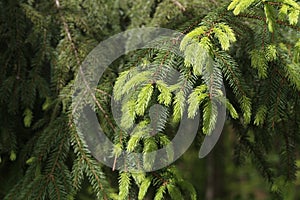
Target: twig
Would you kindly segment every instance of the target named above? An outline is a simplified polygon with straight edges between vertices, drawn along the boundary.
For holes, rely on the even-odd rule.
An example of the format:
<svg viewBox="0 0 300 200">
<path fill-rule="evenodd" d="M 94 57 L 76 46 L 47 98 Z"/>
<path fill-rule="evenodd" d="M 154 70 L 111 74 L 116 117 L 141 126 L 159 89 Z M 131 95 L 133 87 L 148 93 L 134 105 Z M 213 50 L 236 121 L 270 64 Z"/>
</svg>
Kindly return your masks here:
<svg viewBox="0 0 300 200">
<path fill-rule="evenodd" d="M 262 20 L 260 21 L 265 21 L 267 20 L 266 17 L 257 16 L 245 14 L 240 14 L 236 16 L 241 17 L 243 17 L 253 19 Z M 292 25 L 288 23 L 281 20 L 276 20 L 275 22 L 279 24 L 279 25 L 283 25 L 289 27 L 298 31 L 300 31 L 300 27 L 295 25 Z"/>
<path fill-rule="evenodd" d="M 184 12 L 186 9 L 181 3 L 176 0 L 172 0 L 173 3 L 178 7 L 179 7 L 180 10 Z"/>
</svg>

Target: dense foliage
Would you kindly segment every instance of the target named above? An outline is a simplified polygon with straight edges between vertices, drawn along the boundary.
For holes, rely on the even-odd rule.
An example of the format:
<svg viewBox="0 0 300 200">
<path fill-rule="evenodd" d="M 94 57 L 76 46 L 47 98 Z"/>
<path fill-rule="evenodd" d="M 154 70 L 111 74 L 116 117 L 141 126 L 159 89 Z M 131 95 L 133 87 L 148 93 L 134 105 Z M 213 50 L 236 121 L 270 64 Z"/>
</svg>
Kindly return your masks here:
<svg viewBox="0 0 300 200">
<path fill-rule="evenodd" d="M 98 43 L 117 33 L 131 28 L 149 26 L 164 27 L 180 31 L 186 35 L 171 43 L 183 53 L 184 57 L 180 57 L 169 51 L 153 49 L 130 52 L 116 61 L 106 70 L 95 91 L 85 90 L 97 102 L 95 110 L 102 128 L 116 145 L 111 157 L 118 157 L 120 151 L 137 152 L 150 152 L 168 144 L 174 135 L 183 113 L 187 111 L 190 118 L 200 113 L 200 126 L 195 144 L 201 144 L 205 135 L 209 135 L 215 128 L 218 113 L 214 99 L 226 104 L 228 113 L 226 125 L 233 135 L 235 163 L 241 167 L 250 160 L 269 186 L 269 199 L 296 198 L 296 194 L 288 196 L 297 179 L 300 138 L 300 28 L 299 22 L 300 6 L 298 0 L 235 0 L 231 1 L 169 0 L 130 0 L 122 1 L 100 0 L 49 0 L 1 0 L 0 5 L 0 103 L 0 199 L 88 199 L 86 193 L 92 194 L 92 199 L 202 199 L 204 194 L 197 194 L 196 186 L 185 179 L 176 164 L 154 172 L 144 173 L 113 170 L 99 163 L 91 154 L 82 136 L 74 126 L 72 98 L 74 80 L 83 60 Z M 158 134 L 152 137 L 142 137 L 149 123 L 149 108 L 155 104 L 163 105 L 165 109 L 160 109 L 158 125 L 155 130 Z M 111 98 L 122 103 L 121 127 L 117 127 L 111 112 Z M 173 68 L 181 73 L 177 82 L 170 86 L 165 81 Z M 223 81 L 226 89 L 226 99 L 222 91 Z M 148 65 L 141 72 L 137 67 Z M 131 130 L 134 123 L 138 123 L 138 128 Z M 218 198 L 207 194 L 206 199 Z M 195 167 L 193 173 L 202 173 Z M 189 95 L 187 89 L 192 91 Z"/>
</svg>

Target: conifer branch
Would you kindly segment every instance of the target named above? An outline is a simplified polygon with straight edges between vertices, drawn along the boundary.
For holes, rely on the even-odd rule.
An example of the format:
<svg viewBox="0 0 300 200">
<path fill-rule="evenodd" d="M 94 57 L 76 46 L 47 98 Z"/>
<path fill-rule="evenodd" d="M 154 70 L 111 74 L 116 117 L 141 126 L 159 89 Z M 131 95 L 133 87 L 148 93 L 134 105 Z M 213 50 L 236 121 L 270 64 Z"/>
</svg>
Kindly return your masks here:
<svg viewBox="0 0 300 200">
<path fill-rule="evenodd" d="M 237 17 L 241 17 L 245 18 L 254 19 L 266 22 L 267 20 L 267 18 L 265 17 L 258 16 L 247 14 L 241 14 L 237 15 Z M 296 25 L 292 25 L 284 21 L 280 20 L 278 20 L 274 21 L 280 25 L 284 25 L 283 26 L 289 27 L 300 32 L 300 27 Z"/>
<path fill-rule="evenodd" d="M 91 172 L 95 178 L 96 182 L 97 180 L 97 186 L 98 184 L 101 191 L 102 189 L 104 197 L 103 195 L 104 200 L 108 200 L 107 195 L 104 191 L 104 188 L 101 182 L 100 178 L 97 174 L 94 168 L 94 165 L 90 162 L 90 158 L 89 157 L 84 150 L 81 139 L 79 137 L 75 132 L 71 131 L 74 139 L 75 139 L 76 143 L 77 147 L 78 145 L 78 149 L 80 152 L 80 156 L 87 164 L 88 168 Z M 73 129 L 73 124 L 72 120 L 70 120 L 69 125 L 70 128 Z"/>
<path fill-rule="evenodd" d="M 270 194 L 282 192 L 283 197 L 287 192 L 285 180 L 289 182 L 295 179 L 297 170 L 296 166 L 299 126 L 299 113 L 300 81 L 299 77 L 300 41 L 296 36 L 300 32 L 299 21 L 299 2 L 295 0 L 266 1 L 244 0 L 231 0 L 230 4 L 220 8 L 215 0 L 200 1 L 176 0 L 163 1 L 159 0 L 122 2 L 85 0 L 85 1 L 54 0 L 49 2 L 44 0 L 34 1 L 7 0 L 0 3 L 0 43 L 2 47 L 0 61 L 0 101 L 0 154 L 1 170 L 15 175 L 1 186 L 0 197 L 6 200 L 29 199 L 73 199 L 85 192 L 89 186 L 98 199 L 146 199 L 197 199 L 193 185 L 186 183 L 176 170 L 176 165 L 154 172 L 139 175 L 128 171 L 135 157 L 125 157 L 125 172 L 119 173 L 119 183 L 113 172 L 104 169 L 92 155 L 84 138 L 84 133 L 75 128 L 75 115 L 85 102 L 91 103 L 101 123 L 109 135 L 116 143 L 113 150 L 114 159 L 112 168 L 116 171 L 118 158 L 124 149 L 128 152 L 142 153 L 142 160 L 135 160 L 135 166 L 150 170 L 160 159 L 159 154 L 148 154 L 170 143 L 183 112 L 187 110 L 188 117 L 193 118 L 200 112 L 202 116 L 201 133 L 209 133 L 213 127 L 216 113 L 213 97 L 218 101 L 224 100 L 230 115 L 229 120 L 238 136 L 236 154 L 241 160 L 251 156 L 252 165 L 271 183 Z M 158 45 L 152 48 L 131 52 L 110 65 L 111 71 L 105 74 L 107 77 L 93 89 L 89 84 L 89 79 L 82 64 L 82 59 L 98 41 L 102 41 L 121 30 L 150 25 L 182 30 L 181 34 L 175 35 L 168 40 L 155 41 Z M 107 105 L 112 97 L 112 89 L 116 100 L 122 104 L 121 128 L 127 127 L 126 131 L 120 130 L 112 119 L 113 115 Z M 72 97 L 74 76 L 79 77 L 82 89 L 75 101 Z M 229 87 L 228 98 L 223 97 L 220 88 L 225 78 L 225 87 Z M 170 49 L 179 45 L 184 57 L 175 54 Z M 167 160 L 173 160 L 174 154 L 173 149 L 166 149 Z M 274 154 L 281 159 L 268 161 L 268 153 Z M 157 103 L 163 108 L 156 112 L 152 110 Z M 111 81 L 121 72 L 114 86 Z M 173 80 L 173 71 L 179 76 L 178 80 Z M 119 196 L 112 191 L 119 188 Z M 252 119 L 252 108 L 257 113 Z M 89 185 L 83 184 L 86 178 Z M 144 136 L 145 132 L 153 137 Z M 197 45 L 206 50 L 197 49 Z M 235 109 L 236 103 L 241 109 Z M 283 145 L 278 152 L 278 145 Z M 185 33 L 192 38 L 184 37 Z"/>
<path fill-rule="evenodd" d="M 55 0 L 55 3 L 62 21 L 68 39 L 71 44 L 73 50 L 77 63 L 81 77 L 87 90 L 92 97 L 94 101 L 103 114 L 106 120 L 113 130 L 116 131 L 116 130 L 108 115 L 103 108 L 100 103 L 97 99 L 94 93 L 90 87 L 85 77 L 84 73 L 82 69 L 81 62 L 79 56 L 78 51 L 74 42 L 72 38 L 70 30 L 65 18 L 64 17 L 61 13 L 60 10 L 60 2 L 59 0 Z"/>
<path fill-rule="evenodd" d="M 232 75 L 233 81 L 234 81 L 236 86 L 238 87 L 240 92 L 241 92 L 242 96 L 246 96 L 246 93 L 242 87 L 240 81 L 234 71 L 229 63 L 218 54 L 218 52 L 214 51 L 215 56 L 223 62 L 228 70 L 229 70 Z"/>
</svg>

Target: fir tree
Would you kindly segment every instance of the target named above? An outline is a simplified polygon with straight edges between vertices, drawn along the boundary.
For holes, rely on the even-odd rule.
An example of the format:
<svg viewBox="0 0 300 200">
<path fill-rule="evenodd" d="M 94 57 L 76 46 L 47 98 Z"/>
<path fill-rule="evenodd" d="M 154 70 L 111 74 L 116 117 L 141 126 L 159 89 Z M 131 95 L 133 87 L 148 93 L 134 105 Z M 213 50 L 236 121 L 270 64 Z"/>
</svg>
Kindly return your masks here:
<svg viewBox="0 0 300 200">
<path fill-rule="evenodd" d="M 218 114 L 213 96 L 221 103 L 225 103 L 229 113 L 227 121 L 233 128 L 238 141 L 235 148 L 236 162 L 241 165 L 246 157 L 251 157 L 253 164 L 270 185 L 270 193 L 277 198 L 283 198 L 286 186 L 295 180 L 297 171 L 296 159 L 300 141 L 300 104 L 299 100 L 300 88 L 300 29 L 299 20 L 300 6 L 298 1 L 290 0 L 235 0 L 228 2 L 175 0 L 101 1 L 87 0 L 83 1 L 67 0 L 38 1 L 30 0 L 2 0 L 0 4 L 0 63 L 1 67 L 0 80 L 0 142 L 1 198 L 6 199 L 76 199 L 83 186 L 90 185 L 96 199 L 200 199 L 193 185 L 184 179 L 175 164 L 155 172 L 137 173 L 107 169 L 93 157 L 82 134 L 78 132 L 74 124 L 72 98 L 75 77 L 83 61 L 91 50 L 100 42 L 116 33 L 130 28 L 146 26 L 159 26 L 178 30 L 187 35 L 182 38 L 173 38 L 177 42 L 169 43 L 180 49 L 184 56 L 182 58 L 167 50 L 139 50 L 132 52 L 113 63 L 100 80 L 96 91 L 85 90 L 93 95 L 97 105 L 95 109 L 100 124 L 106 135 L 115 142 L 114 157 L 119 157 L 122 150 L 130 152 L 150 152 L 168 144 L 172 137 L 183 113 L 187 111 L 189 119 L 200 113 L 200 126 L 198 136 L 209 135 L 215 128 Z M 149 123 L 149 108 L 155 104 L 163 105 L 166 109 L 160 110 L 155 137 L 144 137 L 142 131 Z M 111 98 L 122 103 L 121 127 L 117 127 L 110 109 Z M 169 72 L 174 69 L 180 72 L 179 80 L 173 85 L 166 83 Z M 267 155 L 272 152 L 280 156 L 280 161 L 274 162 L 269 160 Z M 136 67 L 146 63 L 152 63 L 151 67 L 144 68 L 141 73 Z M 222 92 L 222 82 L 225 82 L 226 98 Z M 134 123 L 139 125 L 129 134 Z M 167 154 L 172 158 L 172 148 Z M 153 164 L 145 160 L 145 166 Z M 190 94 L 185 91 L 192 89 Z M 144 160 L 151 159 L 144 156 Z"/>
</svg>

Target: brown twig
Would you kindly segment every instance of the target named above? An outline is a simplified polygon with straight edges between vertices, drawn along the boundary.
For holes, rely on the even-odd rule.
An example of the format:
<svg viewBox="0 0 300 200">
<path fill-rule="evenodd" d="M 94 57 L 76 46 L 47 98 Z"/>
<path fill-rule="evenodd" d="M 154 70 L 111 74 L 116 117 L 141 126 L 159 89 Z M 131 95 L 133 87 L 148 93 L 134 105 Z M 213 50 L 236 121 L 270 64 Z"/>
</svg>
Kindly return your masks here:
<svg viewBox="0 0 300 200">
<path fill-rule="evenodd" d="M 276 20 L 275 22 L 280 25 L 286 26 L 296 30 L 300 32 L 300 27 L 295 25 L 292 25 L 284 21 L 280 20 Z M 241 17 L 243 17 L 253 19 L 262 20 L 260 21 L 265 21 L 267 20 L 266 17 L 257 16 L 245 14 L 240 14 L 236 16 Z"/>
<path fill-rule="evenodd" d="M 179 7 L 179 8 L 183 13 L 186 9 L 181 3 L 176 0 L 172 0 L 173 3 L 178 7 Z"/>
</svg>

